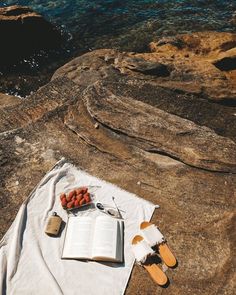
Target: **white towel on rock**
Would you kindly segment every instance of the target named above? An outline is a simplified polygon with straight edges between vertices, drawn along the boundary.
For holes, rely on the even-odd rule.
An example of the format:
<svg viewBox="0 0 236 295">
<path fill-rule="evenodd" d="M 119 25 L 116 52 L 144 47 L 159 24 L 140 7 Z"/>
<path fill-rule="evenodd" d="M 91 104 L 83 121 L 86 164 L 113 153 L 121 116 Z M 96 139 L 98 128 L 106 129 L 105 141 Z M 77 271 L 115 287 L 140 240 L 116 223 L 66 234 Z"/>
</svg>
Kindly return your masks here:
<svg viewBox="0 0 236 295">
<path fill-rule="evenodd" d="M 4 295 L 26 294 L 45 295 L 49 294 L 78 295 L 120 295 L 124 293 L 134 262 L 134 258 L 131 247 L 131 241 L 134 235 L 138 233 L 140 223 L 145 220 L 150 220 L 155 208 L 153 204 L 115 186 L 78 169 L 71 164 L 62 159 L 42 180 L 29 197 L 22 205 L 13 223 L 0 243 L 0 293 Z M 96 187 L 95 191 L 96 199 L 113 207 L 112 196 L 114 196 L 119 209 L 126 211 L 122 213 L 125 225 L 124 234 L 124 264 L 99 263 L 92 261 L 86 262 L 75 260 L 61 260 L 61 255 L 64 239 L 65 229 L 60 237 L 54 238 L 47 236 L 44 231 L 48 217 L 55 211 L 62 217 L 63 221 L 67 222 L 67 213 L 62 208 L 59 201 L 59 196 L 64 190 L 85 185 Z M 102 213 L 96 211 L 84 210 L 83 215 L 95 216 Z"/>
</svg>

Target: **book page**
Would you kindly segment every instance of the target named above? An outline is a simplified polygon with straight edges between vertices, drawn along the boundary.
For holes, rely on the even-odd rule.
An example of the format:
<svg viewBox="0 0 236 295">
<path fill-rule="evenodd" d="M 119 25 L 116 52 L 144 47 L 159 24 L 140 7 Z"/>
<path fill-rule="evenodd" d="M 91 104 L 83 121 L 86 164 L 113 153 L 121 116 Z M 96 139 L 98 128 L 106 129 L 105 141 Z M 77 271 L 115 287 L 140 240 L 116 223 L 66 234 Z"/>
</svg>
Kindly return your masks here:
<svg viewBox="0 0 236 295">
<path fill-rule="evenodd" d="M 88 217 L 69 217 L 68 221 L 65 239 L 63 251 L 62 258 L 78 258 L 87 259 L 91 258 L 91 254 L 93 235 L 94 220 L 92 218 Z"/>
<path fill-rule="evenodd" d="M 106 216 L 100 216 L 98 217 L 97 217 L 94 229 L 94 235 L 92 253 L 92 258 L 96 259 L 100 257 L 102 261 L 103 259 L 102 258 L 109 258 L 106 260 L 117 260 L 117 245 L 118 237 L 119 221 L 110 217 Z"/>
</svg>

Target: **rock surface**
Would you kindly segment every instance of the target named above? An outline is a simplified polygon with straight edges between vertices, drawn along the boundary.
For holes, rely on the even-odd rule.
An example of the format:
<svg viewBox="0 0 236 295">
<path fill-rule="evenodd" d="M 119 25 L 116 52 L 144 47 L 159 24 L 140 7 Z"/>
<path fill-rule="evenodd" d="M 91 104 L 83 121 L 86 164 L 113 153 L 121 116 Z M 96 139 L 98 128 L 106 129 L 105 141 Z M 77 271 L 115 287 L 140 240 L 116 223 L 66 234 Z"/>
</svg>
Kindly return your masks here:
<svg viewBox="0 0 236 295">
<path fill-rule="evenodd" d="M 230 101 L 235 101 L 236 97 L 236 34 L 229 33 L 209 32 L 202 32 L 189 35 L 178 35 L 172 38 L 163 38 L 156 42 L 150 43 L 150 47 L 151 53 L 143 53 L 139 54 L 129 53 L 112 53 L 110 50 L 105 57 L 122 73 L 131 76 L 137 76 L 142 80 L 149 81 L 172 91 L 183 93 L 194 94 L 207 99 L 217 101 L 227 100 Z M 74 60 L 58 70 L 54 76 L 61 75 L 64 71 L 75 80 L 82 79 L 81 76 L 75 77 L 75 71 L 69 72 L 75 63 L 80 60 L 79 58 Z M 86 69 L 81 68 L 81 70 L 89 75 Z M 83 67 L 86 63 L 86 59 L 83 59 Z"/>
<path fill-rule="evenodd" d="M 226 294 L 234 294 L 235 286 L 235 260 L 234 256 L 236 241 L 234 230 L 236 223 L 235 205 L 236 189 L 236 108 L 234 104 L 225 105 L 214 102 L 224 98 L 208 83 L 215 83 L 217 90 L 221 90 L 224 84 L 219 83 L 218 75 L 225 75 L 223 82 L 229 85 L 224 89 L 225 97 L 234 101 L 235 86 L 226 71 L 221 71 L 210 62 L 210 66 L 204 79 L 202 64 L 184 79 L 183 67 L 177 65 L 181 59 L 161 58 L 157 48 L 155 52 L 143 54 L 121 53 L 114 50 L 98 50 L 74 59 L 55 73 L 51 82 L 17 105 L 7 105 L 0 109 L 0 184 L 0 205 L 1 237 L 13 221 L 19 206 L 51 166 L 62 156 L 90 173 L 116 184 L 160 206 L 151 220 L 156 223 L 165 235 L 178 260 L 178 267 L 166 272 L 170 280 L 169 288 L 163 289 L 154 284 L 144 269 L 135 265 L 126 294 Z M 178 70 L 180 74 L 179 81 L 173 72 Z M 216 54 L 213 61 L 220 61 L 220 56 Z M 99 123 L 99 128 L 95 128 L 95 123 Z M 199 62 L 204 63 L 200 56 Z"/>
<path fill-rule="evenodd" d="M 7 7 L 0 8 L 0 25 L 1 47 L 0 66 L 12 64 L 17 61 L 41 50 L 55 49 L 60 45 L 61 39 L 60 32 L 40 15 L 29 8 L 23 6 L 15 5 Z"/>
<path fill-rule="evenodd" d="M 209 99 L 219 100 L 224 99 L 235 99 L 236 95 L 235 87 L 236 83 L 236 34 L 230 33 L 208 32 L 197 33 L 178 35 L 172 38 L 164 38 L 156 42 L 151 42 L 150 47 L 151 51 L 156 54 L 154 56 L 160 60 L 165 60 L 170 57 L 174 60 L 170 62 L 174 65 L 174 69 L 172 72 L 172 79 L 175 83 L 178 89 L 185 89 L 186 85 L 188 87 L 188 91 L 197 92 Z"/>
<path fill-rule="evenodd" d="M 0 94 L 0 109 L 5 107 L 7 106 L 11 106 L 16 105 L 20 103 L 21 103 L 21 99 L 18 97 L 5 94 L 1 93 Z"/>
</svg>

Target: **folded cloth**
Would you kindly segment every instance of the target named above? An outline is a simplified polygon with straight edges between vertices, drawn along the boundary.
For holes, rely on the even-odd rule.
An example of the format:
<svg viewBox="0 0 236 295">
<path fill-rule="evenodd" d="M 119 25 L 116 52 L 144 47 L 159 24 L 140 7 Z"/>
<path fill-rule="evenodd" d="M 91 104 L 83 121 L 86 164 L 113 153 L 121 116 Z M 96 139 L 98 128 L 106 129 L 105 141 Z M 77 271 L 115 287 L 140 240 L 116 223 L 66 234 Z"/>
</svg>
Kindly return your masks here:
<svg viewBox="0 0 236 295">
<path fill-rule="evenodd" d="M 144 220 L 150 220 L 155 208 L 154 204 L 140 198 L 135 195 L 123 190 L 112 184 L 97 178 L 77 168 L 63 159 L 57 163 L 53 169 L 46 175 L 22 205 L 12 225 L 0 242 L 0 294 L 35 294 L 39 295 L 51 294 L 55 295 L 60 294 L 118 295 L 124 294 L 133 265 L 134 259 L 131 247 L 131 239 L 138 231 L 140 223 Z M 63 230 L 60 237 L 49 237 L 44 232 L 48 217 L 55 211 L 62 217 L 63 221 L 67 221 L 67 213 L 61 206 L 59 199 L 60 193 L 71 188 L 81 186 L 92 186 L 97 200 L 104 204 L 113 205 L 112 196 L 114 196 L 117 205 L 121 211 L 124 222 L 124 263 L 100 263 L 92 261 L 87 262 L 76 260 L 62 260 L 61 257 L 64 240 L 65 230 Z M 83 210 L 80 215 L 96 216 L 103 213 L 97 211 Z"/>
</svg>

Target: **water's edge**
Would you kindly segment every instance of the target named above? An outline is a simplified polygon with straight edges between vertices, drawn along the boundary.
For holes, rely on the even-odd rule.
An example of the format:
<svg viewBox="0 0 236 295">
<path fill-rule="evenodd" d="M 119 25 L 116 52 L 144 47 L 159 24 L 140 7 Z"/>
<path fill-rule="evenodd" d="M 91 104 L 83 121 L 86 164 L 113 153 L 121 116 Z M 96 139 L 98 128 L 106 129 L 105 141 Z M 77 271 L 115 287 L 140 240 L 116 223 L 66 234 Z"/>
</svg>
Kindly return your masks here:
<svg viewBox="0 0 236 295">
<path fill-rule="evenodd" d="M 199 1 L 190 1 L 183 0 L 174 1 L 164 0 L 160 1 L 152 0 L 127 0 L 91 1 L 79 0 L 41 1 L 35 0 L 31 1 L 27 0 L 16 1 L 12 0 L 8 0 L 0 3 L 0 7 L 13 4 L 26 5 L 45 16 L 48 20 L 56 25 L 62 32 L 65 38 L 64 44 L 60 50 L 36 55 L 4 71 L 0 68 L 0 92 L 6 92 L 13 94 L 25 96 L 31 92 L 36 90 L 41 86 L 47 83 L 55 70 L 70 60 L 74 57 L 95 49 L 106 48 L 113 48 L 125 51 L 143 52 L 148 50 L 148 43 L 161 37 L 166 36 L 172 36 L 181 33 L 185 33 L 210 30 L 231 32 L 235 32 L 235 25 L 230 21 L 236 8 L 236 1 L 213 1 L 209 0 Z"/>
</svg>

